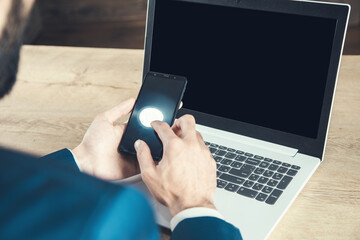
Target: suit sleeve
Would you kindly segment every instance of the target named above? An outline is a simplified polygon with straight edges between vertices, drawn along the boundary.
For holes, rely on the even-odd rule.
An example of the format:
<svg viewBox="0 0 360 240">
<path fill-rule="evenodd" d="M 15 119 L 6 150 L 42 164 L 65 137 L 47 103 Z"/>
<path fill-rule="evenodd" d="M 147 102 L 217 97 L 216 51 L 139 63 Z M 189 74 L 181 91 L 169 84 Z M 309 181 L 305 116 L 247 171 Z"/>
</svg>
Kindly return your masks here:
<svg viewBox="0 0 360 240">
<path fill-rule="evenodd" d="M 194 218 L 188 218 L 178 223 L 173 232 L 171 238 L 173 240 L 188 239 L 186 240 L 205 239 L 210 240 L 225 239 L 242 240 L 242 237 L 238 228 L 235 227 L 231 224 L 221 219 L 214 217 L 198 217 Z"/>
<path fill-rule="evenodd" d="M 66 149 L 63 149 L 56 152 L 44 156 L 40 158 L 47 161 L 54 161 L 66 166 L 69 169 L 79 171 L 79 169 L 76 163 L 73 155 L 70 150 Z"/>
<path fill-rule="evenodd" d="M 42 158 L 38 158 L 11 151 L 0 149 L 0 239 L 82 239 L 91 240 L 114 239 L 123 239 L 140 240 L 144 239 L 155 240 L 159 239 L 158 231 L 150 204 L 142 194 L 136 190 L 129 187 L 114 185 L 75 171 L 68 170 L 69 167 L 75 166 L 65 160 L 71 160 L 71 153 L 65 149 Z"/>
</svg>

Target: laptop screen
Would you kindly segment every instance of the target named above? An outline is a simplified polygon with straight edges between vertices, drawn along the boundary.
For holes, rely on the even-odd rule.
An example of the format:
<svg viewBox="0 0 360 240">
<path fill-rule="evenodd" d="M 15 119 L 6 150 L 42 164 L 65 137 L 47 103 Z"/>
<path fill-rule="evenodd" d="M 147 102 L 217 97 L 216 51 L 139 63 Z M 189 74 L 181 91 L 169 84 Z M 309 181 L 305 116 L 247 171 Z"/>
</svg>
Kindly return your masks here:
<svg viewBox="0 0 360 240">
<path fill-rule="evenodd" d="M 150 65 L 151 71 L 187 76 L 188 84 L 183 100 L 185 108 L 238 121 L 311 138 L 317 137 L 334 36 L 337 20 L 332 19 L 237 8 L 168 0 L 160 0 L 156 3 Z"/>
</svg>

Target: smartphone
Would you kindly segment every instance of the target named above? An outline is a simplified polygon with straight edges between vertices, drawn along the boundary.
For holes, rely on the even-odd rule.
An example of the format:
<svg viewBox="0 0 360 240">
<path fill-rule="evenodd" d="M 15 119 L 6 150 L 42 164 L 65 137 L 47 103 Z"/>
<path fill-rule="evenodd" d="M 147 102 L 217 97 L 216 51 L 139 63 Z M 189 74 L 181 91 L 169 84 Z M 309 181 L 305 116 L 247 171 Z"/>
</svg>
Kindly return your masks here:
<svg viewBox="0 0 360 240">
<path fill-rule="evenodd" d="M 156 160 L 160 160 L 162 156 L 163 146 L 157 134 L 151 126 L 151 122 L 157 120 L 163 121 L 172 126 L 174 121 L 187 85 L 187 81 L 186 77 L 160 73 L 149 72 L 145 77 L 134 107 L 125 130 L 121 141 L 118 150 L 125 153 L 136 155 L 134 144 L 136 140 L 140 139 L 147 143 L 151 151 L 152 157 Z"/>
</svg>

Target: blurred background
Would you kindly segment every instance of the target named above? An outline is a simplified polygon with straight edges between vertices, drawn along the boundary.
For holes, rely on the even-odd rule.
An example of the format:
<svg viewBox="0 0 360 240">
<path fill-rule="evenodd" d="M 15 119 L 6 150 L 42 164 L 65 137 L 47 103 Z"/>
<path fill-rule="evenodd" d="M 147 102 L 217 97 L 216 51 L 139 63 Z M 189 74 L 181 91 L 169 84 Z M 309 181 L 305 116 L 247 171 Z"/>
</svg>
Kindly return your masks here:
<svg viewBox="0 0 360 240">
<path fill-rule="evenodd" d="M 25 37 L 25 44 L 44 45 L 70 46 L 91 47 L 120 48 L 143 49 L 146 19 L 147 0 L 55 0 L 37 0 L 36 4 L 31 17 Z M 334 2 L 343 2 L 351 4 L 352 8 L 350 24 L 345 45 L 344 54 L 360 54 L 360 0 L 328 0 Z"/>
</svg>

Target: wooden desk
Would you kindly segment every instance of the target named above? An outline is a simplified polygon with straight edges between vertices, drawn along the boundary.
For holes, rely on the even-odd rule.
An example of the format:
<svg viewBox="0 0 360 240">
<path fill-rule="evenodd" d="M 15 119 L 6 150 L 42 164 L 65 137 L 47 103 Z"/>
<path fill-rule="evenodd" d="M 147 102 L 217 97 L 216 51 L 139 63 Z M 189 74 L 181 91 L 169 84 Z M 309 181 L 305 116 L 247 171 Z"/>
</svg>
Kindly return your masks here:
<svg viewBox="0 0 360 240">
<path fill-rule="evenodd" d="M 25 46 L 22 51 L 18 81 L 11 95 L 0 101 L 0 145 L 22 150 L 41 155 L 66 147 L 73 148 L 81 141 L 82 137 L 95 115 L 115 105 L 131 96 L 135 97 L 139 89 L 142 73 L 143 50 L 103 49 Z M 342 65 L 326 152 L 325 160 L 319 168 L 271 235 L 269 239 L 360 239 L 360 96 L 360 56 L 344 56 Z"/>
</svg>

